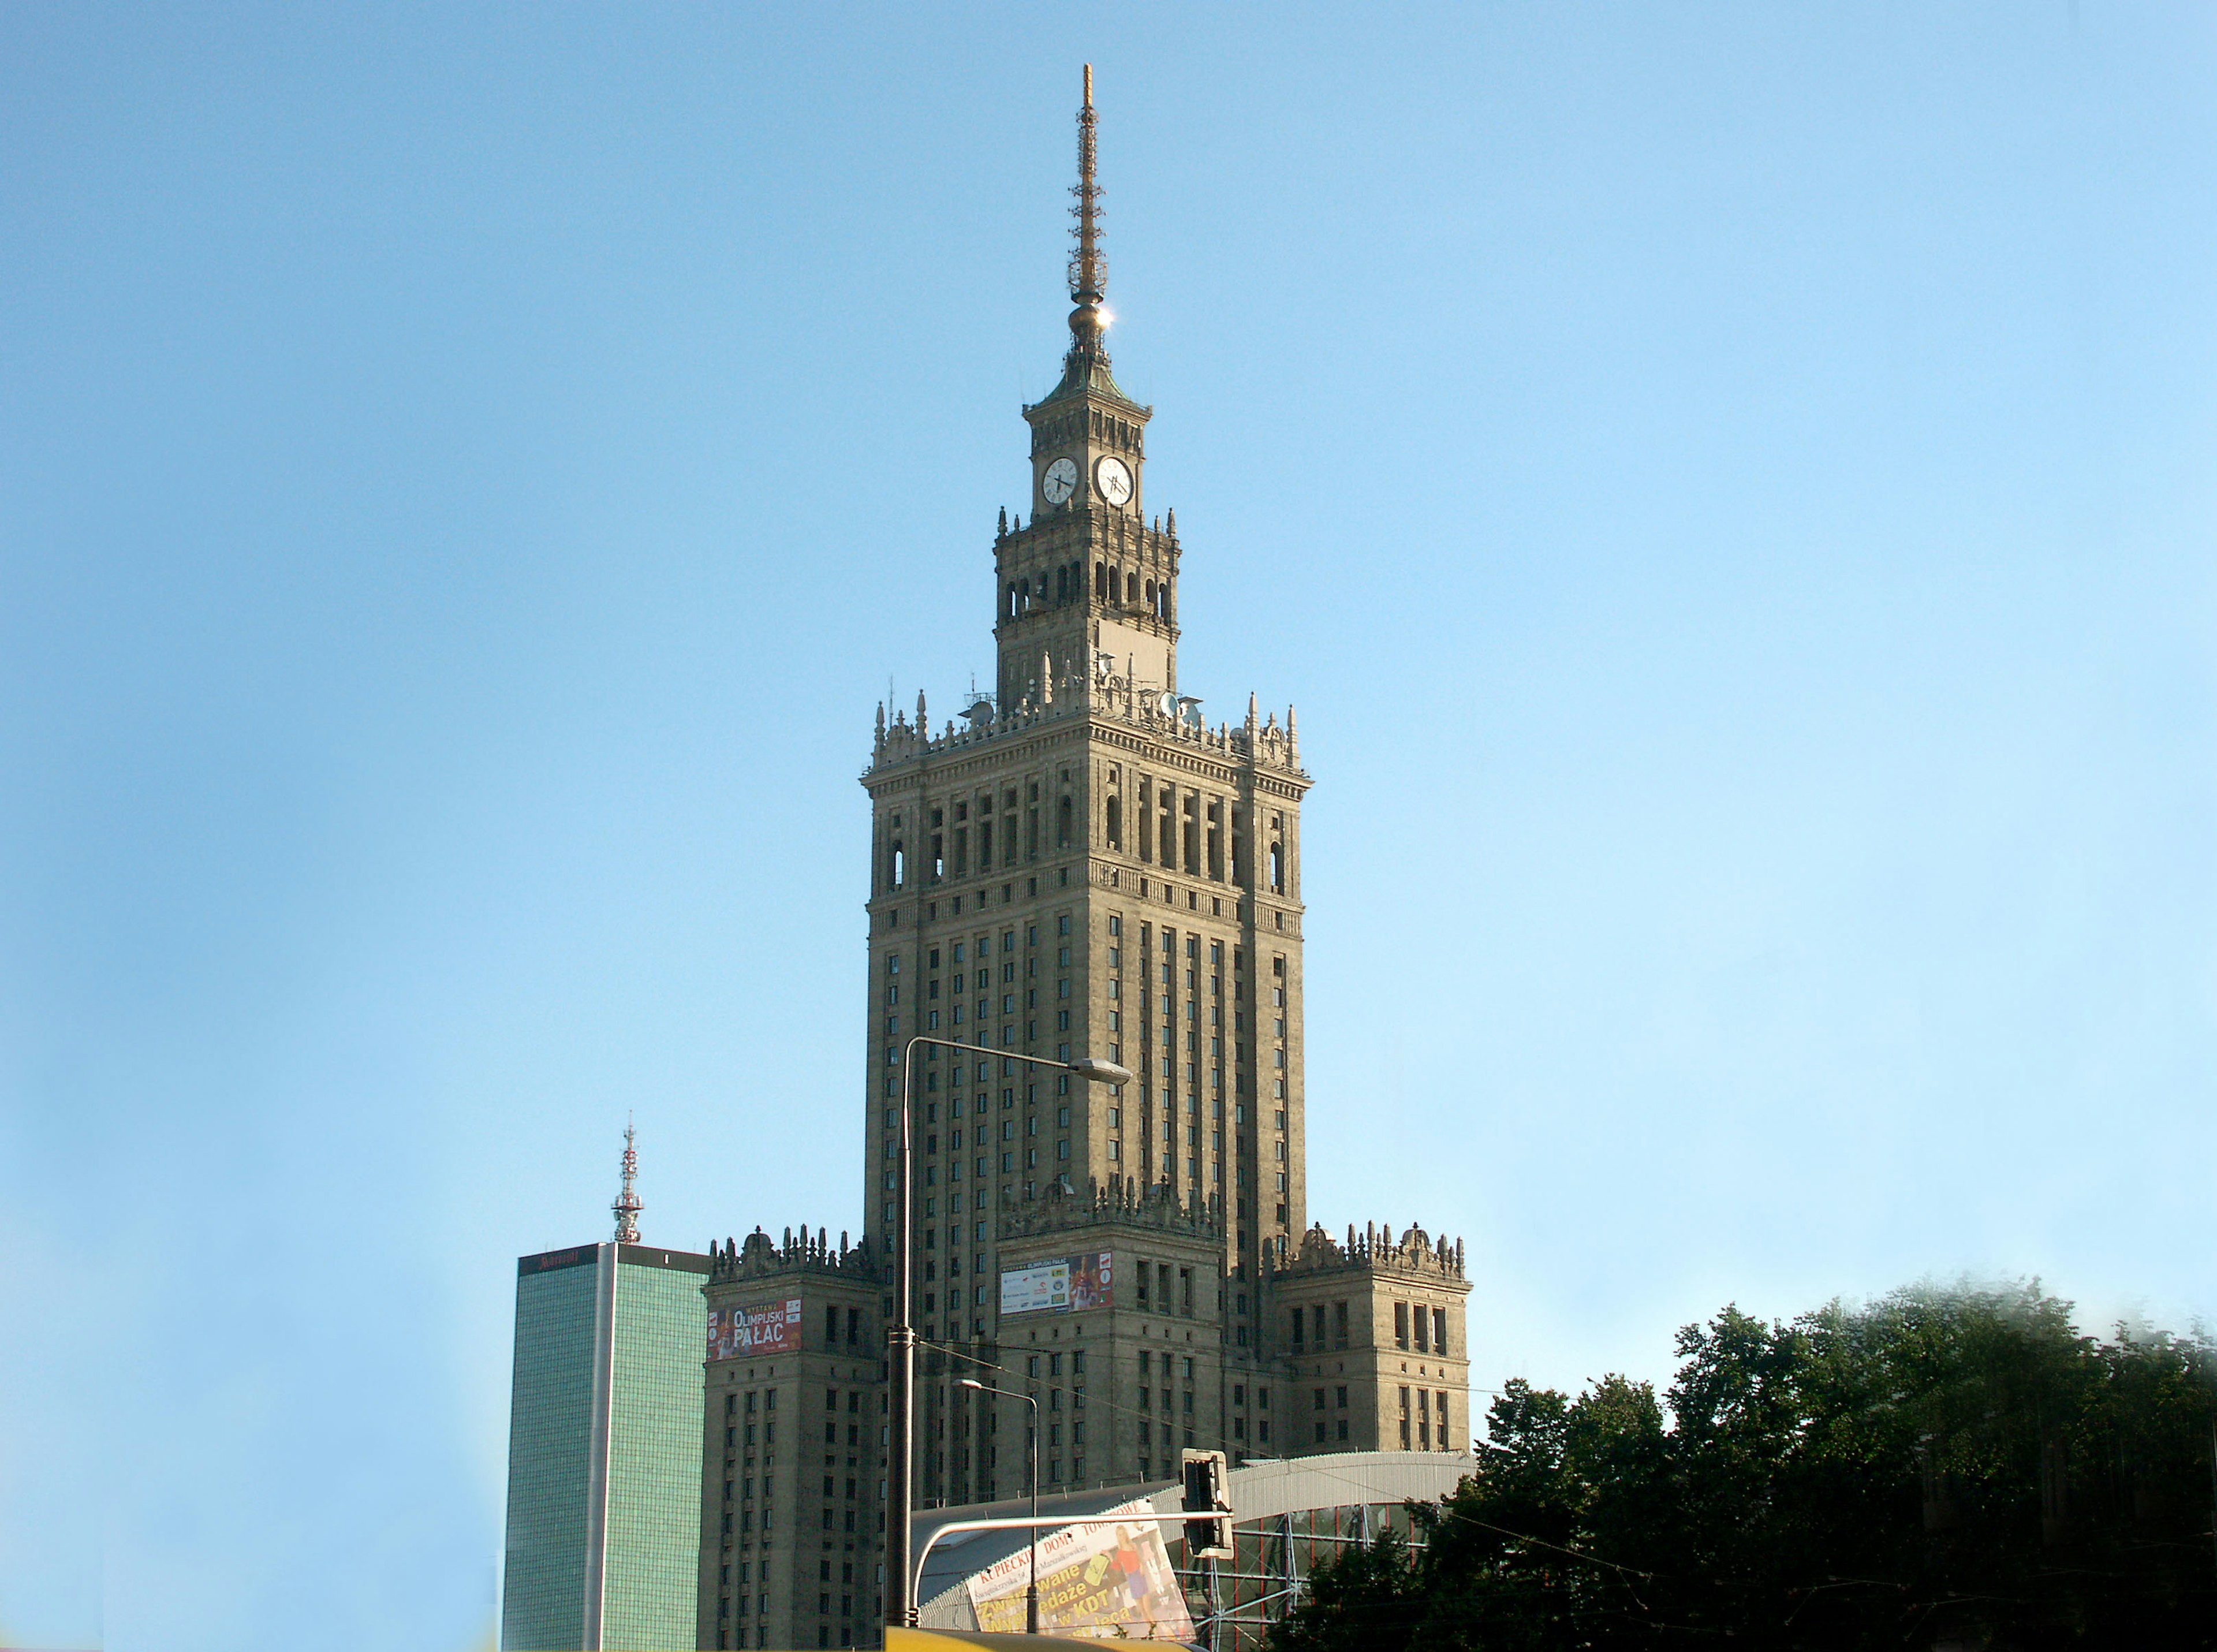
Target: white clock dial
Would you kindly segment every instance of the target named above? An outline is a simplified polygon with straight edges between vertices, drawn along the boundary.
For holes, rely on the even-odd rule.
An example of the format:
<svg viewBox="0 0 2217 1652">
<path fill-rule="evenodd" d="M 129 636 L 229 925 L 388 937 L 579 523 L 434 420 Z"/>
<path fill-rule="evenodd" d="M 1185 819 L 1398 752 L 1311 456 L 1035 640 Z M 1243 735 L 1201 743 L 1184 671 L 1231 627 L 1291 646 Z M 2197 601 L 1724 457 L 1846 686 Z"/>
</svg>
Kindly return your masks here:
<svg viewBox="0 0 2217 1652">
<path fill-rule="evenodd" d="M 1041 482 L 1042 495 L 1049 504 L 1059 505 L 1067 501 L 1075 491 L 1078 476 L 1078 466 L 1071 458 L 1064 457 L 1056 460 L 1046 469 Z"/>
<path fill-rule="evenodd" d="M 1115 505 L 1121 506 L 1131 499 L 1133 490 L 1133 480 L 1129 470 L 1123 461 L 1114 456 L 1106 456 L 1097 462 L 1095 472 L 1096 486 L 1102 497 Z"/>
</svg>

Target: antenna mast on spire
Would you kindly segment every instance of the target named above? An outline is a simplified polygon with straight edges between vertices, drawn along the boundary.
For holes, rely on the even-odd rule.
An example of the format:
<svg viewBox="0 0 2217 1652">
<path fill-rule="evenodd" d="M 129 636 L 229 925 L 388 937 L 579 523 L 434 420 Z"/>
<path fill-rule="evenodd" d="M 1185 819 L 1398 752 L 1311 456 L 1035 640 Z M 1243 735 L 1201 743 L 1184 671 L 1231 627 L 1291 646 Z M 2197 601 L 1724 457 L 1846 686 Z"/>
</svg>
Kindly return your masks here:
<svg viewBox="0 0 2217 1652">
<path fill-rule="evenodd" d="M 1100 242 L 1100 190 L 1096 180 L 1096 119 L 1092 100 L 1092 71 L 1090 64 L 1084 66 L 1083 105 L 1078 115 L 1078 181 L 1071 192 L 1077 201 L 1071 211 L 1076 224 L 1074 249 L 1068 267 L 1069 290 L 1076 306 L 1069 319 L 1077 348 L 1098 351 L 1108 321 L 1102 306 L 1106 284 L 1106 258 Z"/>
<path fill-rule="evenodd" d="M 636 1244 L 639 1242 L 638 1217 L 643 1207 L 635 1190 L 638 1160 L 635 1147 L 635 1133 L 628 1113 L 624 1135 L 626 1145 L 621 1161 L 621 1188 L 618 1197 L 610 1208 L 616 1219 L 614 1238 L 617 1243 Z"/>
</svg>

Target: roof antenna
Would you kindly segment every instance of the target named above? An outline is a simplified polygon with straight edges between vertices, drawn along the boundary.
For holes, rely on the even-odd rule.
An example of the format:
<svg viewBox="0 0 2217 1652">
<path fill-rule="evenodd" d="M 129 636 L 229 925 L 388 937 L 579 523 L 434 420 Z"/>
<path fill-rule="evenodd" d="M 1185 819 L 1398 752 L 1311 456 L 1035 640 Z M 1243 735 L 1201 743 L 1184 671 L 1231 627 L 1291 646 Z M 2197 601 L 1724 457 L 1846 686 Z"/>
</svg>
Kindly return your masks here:
<svg viewBox="0 0 2217 1652">
<path fill-rule="evenodd" d="M 1075 245 L 1068 267 L 1069 290 L 1076 306 L 1070 318 L 1074 350 L 1105 356 L 1101 341 L 1108 322 L 1102 301 L 1105 298 L 1106 260 L 1099 238 L 1099 189 L 1096 181 L 1096 119 L 1092 101 L 1092 69 L 1090 64 L 1084 66 L 1083 106 L 1078 116 L 1078 181 L 1071 192 L 1078 202 L 1071 211 L 1077 220 Z"/>
<path fill-rule="evenodd" d="M 611 1210 L 616 1219 L 614 1239 L 619 1244 L 638 1244 L 639 1241 L 638 1217 L 643 1207 L 635 1190 L 638 1160 L 635 1147 L 635 1133 L 628 1111 L 625 1135 L 626 1147 L 621 1160 L 621 1190 Z"/>
</svg>

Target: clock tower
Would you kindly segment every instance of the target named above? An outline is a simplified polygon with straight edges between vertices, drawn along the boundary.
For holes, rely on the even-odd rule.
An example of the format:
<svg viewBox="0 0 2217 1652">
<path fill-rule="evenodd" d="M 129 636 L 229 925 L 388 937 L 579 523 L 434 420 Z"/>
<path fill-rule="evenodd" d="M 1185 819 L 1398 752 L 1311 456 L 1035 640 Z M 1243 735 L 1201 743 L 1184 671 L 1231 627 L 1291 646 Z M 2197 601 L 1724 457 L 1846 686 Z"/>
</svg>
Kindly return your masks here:
<svg viewBox="0 0 2217 1652">
<path fill-rule="evenodd" d="M 1168 1477 L 1188 1445 L 1276 1450 L 1287 1423 L 1269 1412 L 1273 1353 L 1267 1279 L 1299 1248 L 1306 1229 L 1300 809 L 1306 788 L 1291 714 L 1209 722 L 1177 673 L 1179 544 L 1174 515 L 1146 510 L 1146 436 L 1152 411 L 1126 394 L 1111 373 L 1090 72 L 1079 120 L 1068 344 L 1054 387 L 1028 407 L 1029 506 L 994 534 L 997 693 L 966 708 L 964 727 L 883 708 L 864 784 L 873 807 L 865 1249 L 891 1260 L 903 1051 L 917 1034 L 966 1048 L 919 1047 L 912 1090 L 912 1301 L 923 1343 L 914 1484 L 919 1500 L 971 1501 L 1015 1491 L 1022 1423 L 959 1382 L 977 1363 L 1071 1380 L 1067 1399 L 1048 1404 L 1040 1475 L 1043 1487 Z M 1065 1065 L 1090 1055 L 1129 1070 L 1122 1085 L 1087 1084 Z"/>
<path fill-rule="evenodd" d="M 1078 183 L 1073 189 L 1076 242 L 1069 264 L 1071 339 L 1059 381 L 1043 400 L 1023 410 L 1031 429 L 1029 526 L 1020 520 L 996 535 L 999 703 L 1015 704 L 1061 678 L 1120 678 L 1157 697 L 1176 695 L 1176 523 L 1150 524 L 1144 511 L 1145 430 L 1152 411 L 1134 402 L 1115 381 L 1106 346 L 1106 257 L 1100 240 L 1100 193 L 1096 175 L 1096 120 L 1089 67 L 1079 121 Z"/>
</svg>

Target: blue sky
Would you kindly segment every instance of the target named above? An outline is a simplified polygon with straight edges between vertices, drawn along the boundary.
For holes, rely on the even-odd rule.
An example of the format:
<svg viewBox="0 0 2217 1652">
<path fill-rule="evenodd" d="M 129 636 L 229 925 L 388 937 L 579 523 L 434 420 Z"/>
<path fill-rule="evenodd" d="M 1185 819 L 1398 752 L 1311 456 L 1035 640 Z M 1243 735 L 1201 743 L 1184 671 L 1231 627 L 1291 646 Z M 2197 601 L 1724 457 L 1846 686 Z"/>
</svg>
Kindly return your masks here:
<svg viewBox="0 0 2217 1652">
<path fill-rule="evenodd" d="M 1305 819 L 1312 1214 L 1463 1234 L 1472 1259 L 1474 1382 L 1665 1374 L 1670 1329 L 1730 1302 L 1777 1315 L 1930 1276 L 2039 1277 L 2101 1325 L 2217 1314 L 2208 1243 L 2217 1091 L 2217 13 L 2077 5 L 890 9 L 10 8 L 0 18 L 0 1642 L 126 1649 L 483 1644 L 500 1544 L 513 1257 L 602 1233 L 627 1111 L 639 1120 L 649 1236 L 693 1246 L 756 1224 L 858 1226 L 865 757 L 876 701 L 953 696 L 990 671 L 991 524 L 1025 489 L 1021 405 L 1054 378 L 1078 65 L 1096 64 L 1119 376 L 1155 410 L 1148 486 L 1185 541 L 1181 679 L 1219 715 L 1295 702 L 1315 788 Z"/>
</svg>

